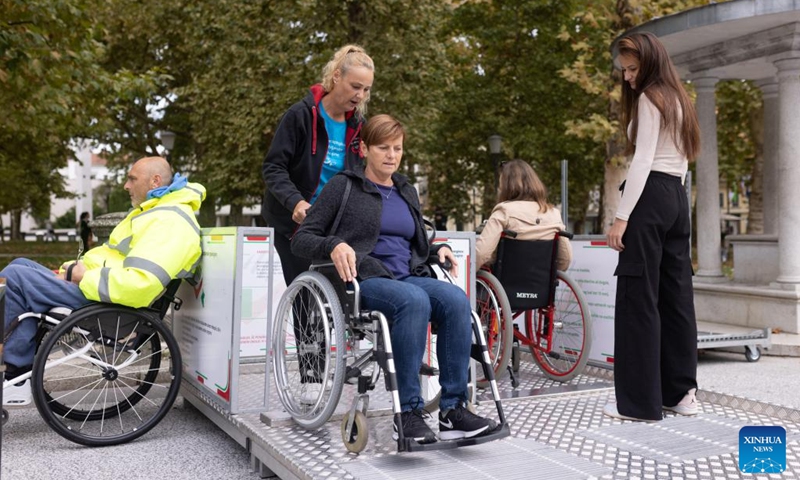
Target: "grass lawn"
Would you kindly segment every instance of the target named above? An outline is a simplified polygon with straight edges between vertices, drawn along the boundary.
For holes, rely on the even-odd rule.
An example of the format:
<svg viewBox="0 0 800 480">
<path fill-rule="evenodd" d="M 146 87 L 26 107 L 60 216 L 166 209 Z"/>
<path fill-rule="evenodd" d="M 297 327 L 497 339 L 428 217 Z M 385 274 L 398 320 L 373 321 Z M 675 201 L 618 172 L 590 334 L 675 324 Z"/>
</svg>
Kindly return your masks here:
<svg viewBox="0 0 800 480">
<path fill-rule="evenodd" d="M 73 260 L 77 257 L 79 242 L 70 242 L 66 241 L 56 242 L 50 242 L 6 241 L 0 243 L 0 270 L 14 259 L 20 257 L 27 257 L 52 269 L 57 269 L 64 261 Z"/>
</svg>

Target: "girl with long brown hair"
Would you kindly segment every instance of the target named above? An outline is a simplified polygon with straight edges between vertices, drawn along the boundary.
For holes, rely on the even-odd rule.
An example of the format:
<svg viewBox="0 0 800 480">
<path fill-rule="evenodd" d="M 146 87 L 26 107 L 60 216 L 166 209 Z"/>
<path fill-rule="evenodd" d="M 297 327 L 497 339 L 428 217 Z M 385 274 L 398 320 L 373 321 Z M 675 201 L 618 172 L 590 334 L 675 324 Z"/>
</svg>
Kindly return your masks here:
<svg viewBox="0 0 800 480">
<path fill-rule="evenodd" d="M 476 243 L 476 265 L 480 267 L 493 261 L 498 244 L 503 232 L 508 229 L 517 233 L 516 240 L 531 240 L 552 239 L 557 232 L 565 229 L 558 209 L 547 202 L 547 189 L 534 170 L 527 162 L 517 159 L 503 164 L 500 174 L 498 197 L 498 203 L 494 208 Z M 566 270 L 571 262 L 572 252 L 568 238 L 561 238 L 559 242 L 558 262 L 557 269 Z"/>
<path fill-rule="evenodd" d="M 699 154 L 699 127 L 696 113 L 664 46 L 654 34 L 644 32 L 626 35 L 618 41 L 616 63 L 622 74 L 622 119 L 627 131 L 627 153 L 633 155 L 614 222 L 607 235 L 608 246 L 621 253 L 615 273 L 617 277 L 614 362 L 616 402 L 605 406 L 604 413 L 615 418 L 644 421 L 661 420 L 664 409 L 683 415 L 695 415 L 698 411 L 695 395 L 697 387 L 696 368 L 697 327 L 694 312 L 690 247 L 690 209 L 683 185 L 689 162 Z"/>
</svg>

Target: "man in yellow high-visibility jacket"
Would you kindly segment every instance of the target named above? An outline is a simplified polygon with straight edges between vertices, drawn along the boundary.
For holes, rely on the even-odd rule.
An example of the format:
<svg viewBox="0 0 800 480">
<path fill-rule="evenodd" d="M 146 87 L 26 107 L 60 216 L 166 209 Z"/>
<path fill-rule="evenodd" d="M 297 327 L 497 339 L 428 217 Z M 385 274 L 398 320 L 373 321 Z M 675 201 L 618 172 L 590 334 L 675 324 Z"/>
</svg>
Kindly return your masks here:
<svg viewBox="0 0 800 480">
<path fill-rule="evenodd" d="M 196 183 L 188 183 L 187 179 L 179 174 L 174 175 L 167 161 L 160 157 L 147 157 L 137 161 L 130 170 L 124 188 L 130 195 L 133 208 L 122 222 L 114 228 L 107 243 L 89 250 L 79 261 L 65 264 L 58 274 L 28 259 L 16 259 L 0 272 L 0 278 L 6 278 L 5 326 L 7 330 L 18 316 L 28 312 L 43 313 L 54 307 L 76 308 L 95 301 L 114 303 L 138 308 L 152 304 L 162 293 L 171 279 L 191 277 L 200 263 L 201 255 L 200 227 L 194 215 L 205 198 L 205 187 Z M 7 367 L 6 378 L 12 378 L 30 370 L 35 352 L 36 321 L 30 317 L 13 326 L 13 331 L 6 342 L 3 359 Z"/>
</svg>

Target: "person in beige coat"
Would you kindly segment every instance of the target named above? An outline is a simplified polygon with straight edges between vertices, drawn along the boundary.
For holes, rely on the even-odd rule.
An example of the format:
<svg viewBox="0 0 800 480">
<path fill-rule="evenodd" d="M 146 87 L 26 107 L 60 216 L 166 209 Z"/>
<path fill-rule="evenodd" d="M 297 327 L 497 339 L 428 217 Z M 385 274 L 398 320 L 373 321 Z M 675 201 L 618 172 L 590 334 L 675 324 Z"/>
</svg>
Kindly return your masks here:
<svg viewBox="0 0 800 480">
<path fill-rule="evenodd" d="M 516 159 L 502 165 L 499 182 L 498 203 L 494 208 L 476 243 L 476 264 L 478 268 L 494 262 L 498 243 L 504 231 L 508 230 L 516 232 L 518 240 L 545 240 L 554 238 L 556 233 L 565 229 L 559 210 L 547 202 L 546 188 L 531 166 L 525 161 Z M 568 239 L 563 237 L 559 239 L 557 269 L 566 271 L 572 260 L 572 250 Z"/>
</svg>

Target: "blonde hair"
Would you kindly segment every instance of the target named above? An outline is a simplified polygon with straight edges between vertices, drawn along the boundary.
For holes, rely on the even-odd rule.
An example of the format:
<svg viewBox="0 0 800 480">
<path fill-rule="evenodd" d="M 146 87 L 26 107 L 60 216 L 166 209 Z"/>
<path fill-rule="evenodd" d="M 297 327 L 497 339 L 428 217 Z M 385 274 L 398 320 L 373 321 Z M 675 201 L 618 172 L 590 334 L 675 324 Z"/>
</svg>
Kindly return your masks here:
<svg viewBox="0 0 800 480">
<path fill-rule="evenodd" d="M 344 77 L 351 68 L 356 67 L 365 67 L 374 73 L 374 65 L 373 61 L 362 47 L 355 45 L 346 45 L 338 50 L 323 69 L 321 84 L 326 92 L 331 92 L 334 87 L 334 75 L 336 71 L 340 72 L 341 77 Z M 366 105 L 370 97 L 368 90 L 356 108 L 357 112 L 363 116 L 366 112 Z"/>
<path fill-rule="evenodd" d="M 515 201 L 533 201 L 538 202 L 541 212 L 546 212 L 551 206 L 547 201 L 547 190 L 543 183 L 530 165 L 526 162 L 519 159 L 514 159 L 502 165 L 501 170 L 498 195 L 498 202 Z"/>
</svg>

